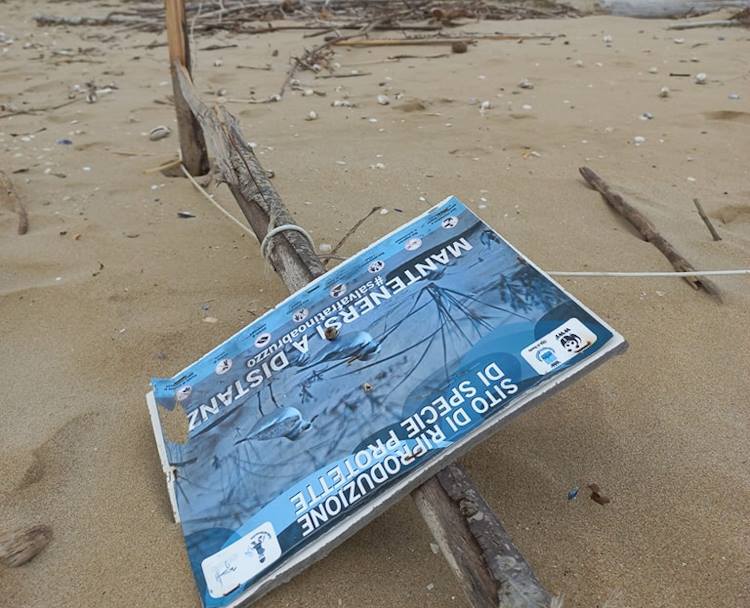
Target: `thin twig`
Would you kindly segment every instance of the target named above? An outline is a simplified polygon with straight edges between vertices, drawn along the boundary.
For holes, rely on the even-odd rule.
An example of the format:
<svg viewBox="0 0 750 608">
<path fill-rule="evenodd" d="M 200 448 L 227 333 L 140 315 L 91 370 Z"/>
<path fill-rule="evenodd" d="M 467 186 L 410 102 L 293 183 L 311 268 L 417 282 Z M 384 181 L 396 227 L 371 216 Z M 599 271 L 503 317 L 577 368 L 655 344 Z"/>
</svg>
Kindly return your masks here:
<svg viewBox="0 0 750 608">
<path fill-rule="evenodd" d="M 69 100 L 63 103 L 51 106 L 36 108 L 32 108 L 24 110 L 20 110 L 11 112 L 4 114 L 0 114 L 0 119 L 20 115 L 33 114 L 46 111 L 55 110 L 72 104 L 79 100 L 76 97 L 75 99 Z"/>
<path fill-rule="evenodd" d="M 721 236 L 720 236 L 707 215 L 703 209 L 701 204 L 697 198 L 694 198 L 693 201 L 695 205 L 699 215 L 705 224 L 712 236 L 714 241 L 718 241 L 722 240 Z"/>
<path fill-rule="evenodd" d="M 358 229 L 368 218 L 381 209 L 381 206 L 375 206 L 363 217 L 356 222 L 345 234 L 333 248 L 331 251 L 331 256 L 334 256 L 348 239 L 351 236 L 355 233 Z"/>
</svg>

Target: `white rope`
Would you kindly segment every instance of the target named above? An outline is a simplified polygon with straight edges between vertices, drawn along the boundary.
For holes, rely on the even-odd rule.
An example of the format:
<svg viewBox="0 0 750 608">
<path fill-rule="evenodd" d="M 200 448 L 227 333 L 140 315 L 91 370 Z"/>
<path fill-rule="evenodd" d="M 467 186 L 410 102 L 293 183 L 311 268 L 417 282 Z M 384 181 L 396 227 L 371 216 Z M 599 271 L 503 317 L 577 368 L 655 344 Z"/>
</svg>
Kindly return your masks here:
<svg viewBox="0 0 750 608">
<path fill-rule="evenodd" d="M 588 272 L 584 271 L 578 272 L 569 272 L 555 271 L 546 273 L 553 276 L 603 277 L 605 276 L 616 277 L 675 277 L 679 278 L 688 277 L 727 275 L 735 275 L 750 274 L 750 269 L 738 269 L 734 270 L 719 270 L 693 271 L 637 272 Z"/>
<path fill-rule="evenodd" d="M 206 191 L 194 178 L 188 171 L 182 163 L 180 166 L 182 171 L 191 182 L 195 188 L 229 219 L 239 226 L 244 231 L 253 236 L 257 240 L 257 235 L 250 229 L 237 219 L 214 200 L 213 196 Z"/>
<path fill-rule="evenodd" d="M 714 270 L 682 272 L 678 271 L 650 272 L 636 272 L 556 271 L 546 272 L 551 276 L 574 277 L 674 277 L 679 278 L 688 277 L 711 276 L 741 275 L 750 274 L 750 269 L 733 269 L 731 270 Z M 184 164 L 180 164 L 180 168 L 196 189 L 230 220 L 257 240 L 257 236 L 253 231 L 243 224 L 214 200 L 213 196 L 204 189 L 185 168 Z M 273 228 L 268 232 L 260 243 L 260 248 L 263 256 L 266 260 L 271 251 L 265 251 L 271 244 L 270 239 L 283 231 L 291 230 L 299 232 L 308 240 L 312 249 L 315 250 L 314 242 L 310 234 L 303 228 L 294 224 L 286 224 Z M 324 257 L 335 257 L 333 256 L 320 256 Z"/>
<path fill-rule="evenodd" d="M 314 252 L 315 249 L 314 242 L 310 234 L 303 228 L 294 224 L 286 224 L 270 229 L 262 240 L 260 247 L 262 256 L 267 260 L 271 250 L 271 238 L 284 231 L 292 230 L 300 233 L 307 239 Z"/>
</svg>

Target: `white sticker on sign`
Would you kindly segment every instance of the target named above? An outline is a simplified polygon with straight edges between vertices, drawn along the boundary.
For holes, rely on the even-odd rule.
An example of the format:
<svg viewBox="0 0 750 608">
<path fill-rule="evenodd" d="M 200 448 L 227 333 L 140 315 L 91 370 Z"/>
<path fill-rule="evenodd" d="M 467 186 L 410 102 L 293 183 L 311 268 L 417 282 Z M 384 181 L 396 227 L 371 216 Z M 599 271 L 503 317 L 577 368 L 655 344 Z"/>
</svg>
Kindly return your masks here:
<svg viewBox="0 0 750 608">
<path fill-rule="evenodd" d="M 538 373 L 543 375 L 548 373 L 591 346 L 596 342 L 596 335 L 590 330 L 578 319 L 572 318 L 526 348 L 521 353 L 523 357 L 534 369 Z"/>
<path fill-rule="evenodd" d="M 232 544 L 216 553 L 204 559 L 201 564 L 209 593 L 212 597 L 217 598 L 225 596 L 267 568 L 281 556 L 281 549 L 271 522 L 266 522 Z"/>
</svg>

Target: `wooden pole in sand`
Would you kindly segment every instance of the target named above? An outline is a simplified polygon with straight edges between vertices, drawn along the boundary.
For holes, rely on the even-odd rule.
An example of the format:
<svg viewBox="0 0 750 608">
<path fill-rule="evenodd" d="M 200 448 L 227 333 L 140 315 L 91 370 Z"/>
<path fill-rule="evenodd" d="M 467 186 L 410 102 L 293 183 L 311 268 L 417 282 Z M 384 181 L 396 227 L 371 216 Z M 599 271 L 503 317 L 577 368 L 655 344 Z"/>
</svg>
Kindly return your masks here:
<svg viewBox="0 0 750 608">
<path fill-rule="evenodd" d="M 173 89 L 173 95 L 178 127 L 178 132 L 182 161 L 191 175 L 203 175 L 208 172 L 209 166 L 205 142 L 201 128 L 183 98 L 177 79 L 175 68 L 178 64 L 184 67 L 189 75 L 191 66 L 189 42 L 187 34 L 184 0 L 165 0 L 165 13 L 169 55 Z"/>
<path fill-rule="evenodd" d="M 459 464 L 452 464 L 412 491 L 412 497 L 472 608 L 547 608 L 556 602 L 540 584 L 529 565 L 515 546 L 496 515 L 485 501 L 469 476 Z M 221 106 L 209 107 L 200 98 L 184 66 L 176 65 L 176 72 L 181 93 L 204 132 L 220 180 L 226 183 L 259 240 L 263 242 L 271 227 L 294 223 L 281 199 L 242 133 L 234 116 Z M 295 231 L 285 231 L 274 235 L 268 255 L 268 259 L 291 293 L 297 291 L 326 270 L 306 239 Z M 319 557 L 354 533 L 358 528 L 353 527 L 321 549 Z M 372 513 L 373 517 L 389 506 L 391 502 L 381 505 Z M 305 563 L 287 573 L 291 575 L 310 564 Z M 280 582 L 272 580 L 265 592 Z"/>
</svg>

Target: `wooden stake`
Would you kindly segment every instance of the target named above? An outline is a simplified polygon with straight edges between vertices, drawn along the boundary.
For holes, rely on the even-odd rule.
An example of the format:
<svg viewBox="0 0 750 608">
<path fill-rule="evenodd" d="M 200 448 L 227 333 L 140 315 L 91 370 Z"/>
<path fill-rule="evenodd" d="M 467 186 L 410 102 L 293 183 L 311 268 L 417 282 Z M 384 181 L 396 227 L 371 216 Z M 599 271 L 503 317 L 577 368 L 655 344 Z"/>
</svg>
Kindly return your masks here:
<svg viewBox="0 0 750 608">
<path fill-rule="evenodd" d="M 633 225 L 644 240 L 651 243 L 660 250 L 670 262 L 675 270 L 683 272 L 696 271 L 695 267 L 676 250 L 671 243 L 660 234 L 652 222 L 638 210 L 623 199 L 621 195 L 611 190 L 608 184 L 591 169 L 587 167 L 581 167 L 579 171 L 583 177 L 594 189 L 598 191 L 610 206 Z M 682 277 L 696 290 L 701 289 L 721 302 L 721 295 L 717 286 L 707 278 L 702 277 Z"/>
<path fill-rule="evenodd" d="M 441 473 L 412 491 L 412 497 L 466 595 L 472 608 L 546 608 L 556 603 L 542 587 L 490 508 L 483 499 L 466 472 L 457 464 L 451 464 Z M 259 240 L 263 240 L 271 225 L 294 223 L 279 196 L 240 130 L 235 118 L 221 106 L 210 108 L 201 101 L 184 66 L 177 65 L 176 72 L 181 92 L 202 128 L 221 180 L 227 183 L 241 209 Z M 301 289 L 314 278 L 324 273 L 325 269 L 305 238 L 295 232 L 288 231 L 275 236 L 269 259 L 290 293 Z M 357 528 L 352 528 L 321 549 L 318 558 L 354 532 Z M 264 592 L 282 581 L 270 581 Z M 308 564 L 304 564 L 281 578 L 286 578 Z M 384 510 L 390 504 L 382 504 L 376 511 Z"/>
<path fill-rule="evenodd" d="M 201 128 L 188 107 L 182 95 L 180 87 L 177 81 L 175 66 L 179 65 L 185 68 L 189 77 L 190 71 L 190 56 L 189 41 L 187 36 L 184 0 L 165 0 L 165 12 L 170 66 L 177 120 L 179 141 L 183 163 L 192 176 L 202 175 L 208 172 L 209 166 L 205 142 Z"/>
<path fill-rule="evenodd" d="M 711 234 L 714 241 L 718 241 L 722 240 L 721 236 L 720 236 L 705 212 L 702 207 L 702 206 L 697 198 L 694 198 L 693 201 L 695 205 L 699 215 L 705 224 Z"/>
</svg>

